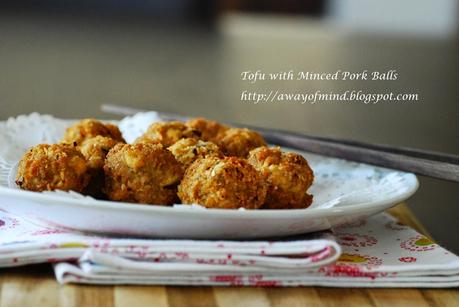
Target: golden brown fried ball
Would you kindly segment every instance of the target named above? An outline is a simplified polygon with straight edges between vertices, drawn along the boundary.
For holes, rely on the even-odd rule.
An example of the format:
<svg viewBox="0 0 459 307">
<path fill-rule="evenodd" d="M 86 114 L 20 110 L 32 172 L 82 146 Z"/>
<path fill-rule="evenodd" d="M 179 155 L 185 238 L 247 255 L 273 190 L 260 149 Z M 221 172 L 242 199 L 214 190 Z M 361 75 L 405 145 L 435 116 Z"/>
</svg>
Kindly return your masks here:
<svg viewBox="0 0 459 307">
<path fill-rule="evenodd" d="M 221 138 L 225 132 L 230 127 L 221 124 L 216 121 L 204 119 L 205 118 L 196 118 L 188 121 L 185 124 L 192 129 L 198 132 L 201 140 L 215 142 Z"/>
<path fill-rule="evenodd" d="M 313 172 L 309 166 L 305 158 L 298 154 L 289 152 L 287 153 L 282 152 L 278 147 L 275 148 L 261 147 L 251 151 L 248 158 L 249 163 L 252 165 L 261 173 L 268 185 L 268 190 L 266 200 L 263 208 L 270 209 L 299 209 L 308 207 L 312 201 L 312 196 L 305 193 L 311 185 L 314 177 Z"/>
<path fill-rule="evenodd" d="M 169 122 L 161 122 L 153 123 L 142 136 L 135 140 L 135 143 L 161 143 L 164 147 L 168 147 L 172 145 L 181 139 L 186 138 L 198 138 L 198 134 L 193 130 L 187 126 L 183 123 L 178 121 L 173 121 Z"/>
<path fill-rule="evenodd" d="M 110 200 L 153 204 L 158 204 L 162 205 L 171 204 L 176 200 L 176 187 L 182 177 L 183 173 L 180 163 L 176 161 L 172 153 L 159 144 L 140 143 L 135 145 L 123 144 L 119 144 L 110 150 L 105 161 L 104 170 L 106 176 L 105 187 L 105 191 Z"/>
<path fill-rule="evenodd" d="M 113 139 L 121 142 L 125 142 L 122 136 L 120 131 L 116 125 L 110 124 L 105 124 L 97 120 L 93 119 L 85 119 L 78 122 L 74 125 L 66 129 L 63 139 L 64 143 L 75 143 L 79 145 L 85 140 L 98 136 L 109 137 Z"/>
<path fill-rule="evenodd" d="M 105 126 L 108 130 L 109 131 L 109 135 L 108 136 L 113 139 L 123 143 L 127 143 L 126 142 L 123 137 L 121 132 L 117 125 L 106 123 Z"/>
<path fill-rule="evenodd" d="M 182 165 L 184 170 L 190 166 L 197 159 L 212 155 L 217 156 L 223 156 L 218 146 L 211 142 L 207 142 L 199 140 L 192 138 L 187 138 L 180 140 L 167 149 L 172 152 L 178 162 L 179 161 Z"/>
<path fill-rule="evenodd" d="M 182 202 L 186 204 L 198 204 L 208 208 L 238 209 L 236 208 L 257 209 L 264 203 L 266 195 L 266 186 L 260 175 L 246 160 L 235 157 L 227 157 L 221 158 L 213 156 L 197 159 L 186 171 L 184 177 L 178 188 L 178 195 Z"/>
<path fill-rule="evenodd" d="M 22 158 L 19 163 L 16 179 L 16 183 L 20 188 L 33 191 L 58 190 L 82 192 L 88 183 L 90 178 L 84 156 L 80 153 L 74 145 L 66 144 L 55 144 L 51 145 L 45 144 L 40 144 L 30 149 Z"/>
<path fill-rule="evenodd" d="M 87 162 L 88 168 L 95 170 L 103 168 L 106 156 L 110 150 L 112 148 L 120 142 L 120 141 L 111 138 L 98 135 L 98 136 L 88 139 L 84 140 L 79 147 L 79 149 L 85 158 Z"/>
<path fill-rule="evenodd" d="M 230 128 L 223 134 L 222 138 L 218 141 L 217 145 L 221 148 L 225 155 L 230 156 L 235 156 L 239 157 L 246 158 L 249 152 L 253 149 L 262 146 L 266 146 L 266 142 L 260 134 L 254 131 L 244 128 Z"/>
<path fill-rule="evenodd" d="M 81 152 L 85 158 L 88 166 L 91 179 L 84 193 L 92 196 L 96 198 L 105 198 L 103 192 L 104 180 L 105 182 L 103 167 L 105 162 L 106 156 L 112 147 L 122 142 L 120 142 L 109 137 L 99 136 L 84 140 L 78 148 Z"/>
<path fill-rule="evenodd" d="M 117 144 L 121 143 L 121 142 L 105 136 L 98 135 L 98 136 L 85 140 L 81 144 L 78 148 L 86 159 L 86 163 L 88 166 L 91 179 L 84 193 L 96 198 L 104 198 L 103 189 L 105 180 L 104 175 L 104 167 L 105 159 L 109 151 Z"/>
</svg>

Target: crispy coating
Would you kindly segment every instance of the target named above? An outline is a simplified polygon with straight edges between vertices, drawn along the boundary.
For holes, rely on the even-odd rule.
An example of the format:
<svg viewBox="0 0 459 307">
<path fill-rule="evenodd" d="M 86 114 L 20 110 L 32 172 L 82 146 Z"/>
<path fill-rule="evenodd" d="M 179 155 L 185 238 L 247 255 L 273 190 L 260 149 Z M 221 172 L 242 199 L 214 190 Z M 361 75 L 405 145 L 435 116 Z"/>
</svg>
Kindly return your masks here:
<svg viewBox="0 0 459 307">
<path fill-rule="evenodd" d="M 136 139 L 134 143 L 161 143 L 164 147 L 168 147 L 172 145 L 181 139 L 186 138 L 198 138 L 198 133 L 187 126 L 183 123 L 178 121 L 172 121 L 170 122 L 161 122 L 153 123 L 142 136 Z"/>
<path fill-rule="evenodd" d="M 79 147 L 79 149 L 85 158 L 90 169 L 98 170 L 103 168 L 106 156 L 110 150 L 112 148 L 120 142 L 120 141 L 111 138 L 98 135 L 98 136 L 88 139 L 84 140 Z"/>
<path fill-rule="evenodd" d="M 230 128 L 223 134 L 222 138 L 218 141 L 217 145 L 221 148 L 225 155 L 230 156 L 235 156 L 239 157 L 246 158 L 249 152 L 253 149 L 262 146 L 266 146 L 266 142 L 260 134 L 254 131 L 244 128 Z"/>
<path fill-rule="evenodd" d="M 258 209 L 264 202 L 266 195 L 266 185 L 259 174 L 246 160 L 235 157 L 227 157 L 221 158 L 213 156 L 197 159 L 186 171 L 184 177 L 178 188 L 178 194 L 182 202 L 186 204 L 199 204 L 208 208 L 235 209 L 239 208 L 254 209 Z"/>
<path fill-rule="evenodd" d="M 305 158 L 298 154 L 290 152 L 282 152 L 279 147 L 274 148 L 260 147 L 251 151 L 248 158 L 248 162 L 258 170 L 268 184 L 268 190 L 266 200 L 263 208 L 270 209 L 299 209 L 308 207 L 312 202 L 312 196 L 306 193 L 307 189 L 311 186 L 314 177 L 313 172 L 309 166 Z"/>
<path fill-rule="evenodd" d="M 157 144 L 162 145 L 160 140 L 155 138 L 155 139 L 152 138 L 148 135 L 144 134 L 134 140 L 133 144 L 140 144 L 144 143 L 153 144 Z"/>
<path fill-rule="evenodd" d="M 93 137 L 100 136 L 109 137 L 113 139 L 121 142 L 125 142 L 122 136 L 120 131 L 116 125 L 110 124 L 105 124 L 97 120 L 93 119 L 85 119 L 78 122 L 74 125 L 66 129 L 63 139 L 64 143 L 75 143 L 79 145 L 84 141 Z"/>
<path fill-rule="evenodd" d="M 108 129 L 109 133 L 109 135 L 108 136 L 115 140 L 120 141 L 118 142 L 126 143 L 126 142 L 123 137 L 121 132 L 118 127 L 119 126 L 109 123 L 105 123 L 105 127 Z"/>
<path fill-rule="evenodd" d="M 212 155 L 217 156 L 223 156 L 218 146 L 212 142 L 208 142 L 191 138 L 188 138 L 180 140 L 167 149 L 172 152 L 178 162 L 179 161 L 182 165 L 184 170 L 190 166 L 197 159 Z"/>
<path fill-rule="evenodd" d="M 105 198 L 103 191 L 104 183 L 105 181 L 103 167 L 105 162 L 106 156 L 110 150 L 112 148 L 117 144 L 122 143 L 119 141 L 111 138 L 98 135 L 98 136 L 88 139 L 84 140 L 78 148 L 81 152 L 85 158 L 88 166 L 91 179 L 84 193 L 96 198 Z"/>
<path fill-rule="evenodd" d="M 199 133 L 201 139 L 205 141 L 217 142 L 229 128 L 229 127 L 221 124 L 216 121 L 206 119 L 202 118 L 195 118 L 190 120 L 185 123 L 190 128 Z"/>
<path fill-rule="evenodd" d="M 74 145 L 66 144 L 55 144 L 51 145 L 45 144 L 40 144 L 30 149 L 22 158 L 19 163 L 16 179 L 16 183 L 20 188 L 33 191 L 60 190 L 68 191 L 70 190 L 82 192 L 89 182 L 90 177 L 84 156 L 80 153 Z"/>
<path fill-rule="evenodd" d="M 159 144 L 140 143 L 135 145 L 123 144 L 119 144 L 112 148 L 108 154 L 105 161 L 104 170 L 106 178 L 105 183 L 105 192 L 110 200 L 163 205 L 172 204 L 176 199 L 176 187 L 183 175 L 181 164 L 177 162 L 172 153 Z"/>
</svg>

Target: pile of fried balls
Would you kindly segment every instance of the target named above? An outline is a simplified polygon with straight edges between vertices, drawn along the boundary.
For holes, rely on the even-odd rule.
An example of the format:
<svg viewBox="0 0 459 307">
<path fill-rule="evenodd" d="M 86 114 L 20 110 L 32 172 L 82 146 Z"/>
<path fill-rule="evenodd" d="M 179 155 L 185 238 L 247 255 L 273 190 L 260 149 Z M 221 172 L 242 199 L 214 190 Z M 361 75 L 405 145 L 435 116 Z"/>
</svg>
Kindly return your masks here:
<svg viewBox="0 0 459 307">
<path fill-rule="evenodd" d="M 303 156 L 290 152 L 284 152 L 278 147 L 269 147 L 261 135 L 250 129 L 229 127 L 215 121 L 199 118 L 195 118 L 185 122 L 174 121 L 168 122 L 158 122 L 151 124 L 146 132 L 131 144 L 127 144 L 117 126 L 92 119 L 85 119 L 68 128 L 61 142 L 56 144 L 40 144 L 30 149 L 20 160 L 16 180 L 17 185 L 22 189 L 33 191 L 71 190 L 100 199 L 133 203 L 161 205 L 184 204 L 197 204 L 209 208 L 232 209 L 298 209 L 307 208 L 312 202 L 312 196 L 306 192 L 314 180 L 313 172 Z"/>
</svg>

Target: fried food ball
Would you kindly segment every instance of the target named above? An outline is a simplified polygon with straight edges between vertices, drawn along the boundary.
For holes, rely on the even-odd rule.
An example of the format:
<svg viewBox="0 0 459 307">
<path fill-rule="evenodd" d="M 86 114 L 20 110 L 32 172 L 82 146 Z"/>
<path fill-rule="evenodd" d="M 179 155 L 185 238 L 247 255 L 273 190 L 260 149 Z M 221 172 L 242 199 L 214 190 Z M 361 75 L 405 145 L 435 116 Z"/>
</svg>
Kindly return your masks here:
<svg viewBox="0 0 459 307">
<path fill-rule="evenodd" d="M 60 190 L 82 192 L 89 182 L 90 177 L 84 156 L 81 153 L 74 145 L 66 144 L 55 144 L 51 145 L 45 144 L 40 144 L 30 149 L 22 158 L 19 163 L 16 179 L 16 183 L 20 188 L 33 191 Z"/>
<path fill-rule="evenodd" d="M 122 142 L 109 137 L 99 136 L 84 140 L 78 148 L 85 158 L 88 166 L 91 179 L 84 193 L 100 199 L 105 197 L 103 192 L 104 182 L 105 181 L 103 167 L 105 162 L 106 156 L 112 147 Z"/>
<path fill-rule="evenodd" d="M 221 156 L 223 155 L 217 145 L 211 142 L 208 142 L 191 138 L 188 138 L 180 140 L 167 149 L 172 152 L 178 162 L 179 161 L 182 165 L 184 170 L 190 166 L 194 161 L 200 158 L 212 155 L 217 156 Z"/>
<path fill-rule="evenodd" d="M 113 139 L 121 142 L 125 142 L 122 136 L 120 131 L 116 125 L 110 124 L 105 124 L 97 120 L 93 119 L 85 119 L 78 122 L 74 125 L 66 129 L 63 139 L 64 143 L 75 143 L 79 145 L 84 141 L 93 137 L 100 136 L 109 137 Z"/>
<path fill-rule="evenodd" d="M 108 136 L 115 140 L 120 141 L 118 142 L 126 143 L 118 126 L 110 123 L 105 123 L 105 126 L 108 130 L 109 131 L 109 135 Z"/>
<path fill-rule="evenodd" d="M 216 121 L 204 119 L 205 118 L 195 118 L 186 122 L 185 124 L 192 129 L 200 134 L 200 139 L 206 141 L 210 141 L 215 142 L 221 138 L 225 132 L 230 127 L 221 124 Z"/>
<path fill-rule="evenodd" d="M 248 162 L 258 170 L 268 184 L 268 190 L 266 200 L 263 208 L 270 209 L 299 209 L 308 207 L 312 202 L 312 196 L 305 193 L 311 185 L 314 177 L 312 171 L 304 157 L 298 154 L 290 152 L 282 152 L 279 147 L 272 148 L 264 147 L 260 147 L 251 151 L 248 158 Z"/>
<path fill-rule="evenodd" d="M 230 128 L 223 134 L 222 138 L 218 141 L 217 145 L 221 148 L 225 155 L 230 156 L 235 156 L 239 157 L 246 158 L 249 152 L 253 149 L 258 147 L 267 145 L 265 141 L 262 136 L 258 133 L 254 131 L 244 128 Z"/>
<path fill-rule="evenodd" d="M 106 156 L 110 150 L 121 141 L 99 135 L 89 139 L 84 140 L 79 147 L 79 149 L 85 158 L 87 162 L 88 167 L 95 170 L 103 168 Z"/>
<path fill-rule="evenodd" d="M 127 144 L 119 144 L 110 150 L 106 158 L 104 167 L 105 177 L 105 192 L 110 200 L 163 205 L 172 204 L 176 199 L 176 187 L 183 175 L 181 164 L 177 162 L 172 153 L 159 144 L 140 143 L 131 145 Z"/>
<path fill-rule="evenodd" d="M 213 156 L 205 157 L 195 161 L 186 171 L 183 179 L 178 188 L 178 195 L 182 202 L 186 204 L 198 204 L 208 208 L 235 209 L 239 208 L 254 209 L 261 207 L 265 200 L 267 188 L 259 173 L 245 160 L 235 157 L 225 157 L 221 158 Z"/>
<path fill-rule="evenodd" d="M 170 122 L 161 122 L 153 123 L 142 136 L 136 139 L 134 143 L 161 143 L 164 147 L 168 147 L 172 145 L 181 139 L 186 138 L 198 138 L 198 133 L 187 126 L 183 123 L 178 121 L 172 121 Z"/>
</svg>

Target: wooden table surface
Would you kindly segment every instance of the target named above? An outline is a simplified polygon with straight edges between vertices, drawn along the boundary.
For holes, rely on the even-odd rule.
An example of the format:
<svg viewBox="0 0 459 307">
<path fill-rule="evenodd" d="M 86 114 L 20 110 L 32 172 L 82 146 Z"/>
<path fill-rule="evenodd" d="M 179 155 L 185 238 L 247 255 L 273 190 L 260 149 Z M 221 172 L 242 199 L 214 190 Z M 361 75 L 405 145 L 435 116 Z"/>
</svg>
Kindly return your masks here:
<svg viewBox="0 0 459 307">
<path fill-rule="evenodd" d="M 94 307 L 127 306 L 131 307 L 140 306 L 217 306 L 221 307 L 246 306 L 280 306 L 284 307 L 297 306 L 392 306 L 459 306 L 459 291 L 455 289 L 367 289 L 311 287 L 284 288 L 228 287 L 131 286 L 60 285 L 56 282 L 50 265 L 38 265 L 19 268 L 3 269 L 0 278 L 0 307 L 47 306 L 63 306 L 70 307 L 89 306 Z M 409 225 L 428 236 L 427 232 L 403 203 L 388 211 L 404 223 Z"/>
</svg>

